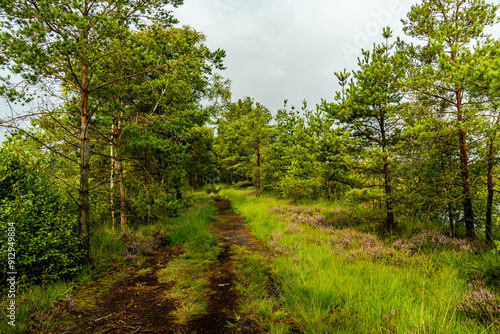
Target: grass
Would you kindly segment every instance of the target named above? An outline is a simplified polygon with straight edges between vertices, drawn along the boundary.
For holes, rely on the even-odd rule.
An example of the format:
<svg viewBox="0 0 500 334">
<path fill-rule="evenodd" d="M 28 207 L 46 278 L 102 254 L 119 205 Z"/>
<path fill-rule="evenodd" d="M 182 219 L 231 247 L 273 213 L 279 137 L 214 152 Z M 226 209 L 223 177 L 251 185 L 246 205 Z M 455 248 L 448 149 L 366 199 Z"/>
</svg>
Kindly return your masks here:
<svg viewBox="0 0 500 334">
<path fill-rule="evenodd" d="M 483 333 L 498 333 L 498 323 L 484 323 L 467 317 L 457 308 L 462 294 L 467 291 L 469 281 L 457 264 L 467 262 L 474 256 L 469 252 L 427 251 L 405 252 L 375 237 L 348 227 L 344 229 L 330 229 L 312 226 L 306 223 L 292 223 L 290 217 L 279 217 L 269 211 L 276 207 L 287 207 L 287 202 L 270 197 L 255 198 L 247 196 L 241 191 L 226 189 L 221 194 L 230 199 L 234 208 L 242 213 L 255 236 L 269 246 L 277 255 L 272 267 L 282 287 L 282 310 L 304 333 Z M 345 208 L 337 204 L 332 206 L 322 205 L 326 212 Z"/>
<path fill-rule="evenodd" d="M 49 329 L 61 314 L 67 310 L 63 307 L 58 307 L 65 296 L 70 294 L 73 286 L 71 283 L 60 282 L 45 286 L 31 286 L 20 292 L 16 297 L 16 303 L 15 326 L 10 326 L 4 318 L 0 324 L 0 333 L 10 333 L 14 334 L 31 332 L 34 327 L 42 329 Z M 3 299 L 1 303 L 2 310 L 7 310 L 7 299 Z"/>
<path fill-rule="evenodd" d="M 166 298 L 174 299 L 178 305 L 173 314 L 176 317 L 179 324 L 185 324 L 194 317 L 204 314 L 207 306 L 206 298 L 210 292 L 206 287 L 208 283 L 207 270 L 210 263 L 216 260 L 221 251 L 216 236 L 210 232 L 209 222 L 214 213 L 214 207 L 208 203 L 205 203 L 201 210 L 189 212 L 179 221 L 175 230 L 173 230 L 170 236 L 173 244 L 178 245 L 182 244 L 184 249 L 184 254 L 170 262 L 166 267 L 160 270 L 157 275 L 160 282 L 166 283 L 171 282 L 176 282 L 175 286 L 167 292 Z"/>
<path fill-rule="evenodd" d="M 290 320 L 288 314 L 282 309 L 280 300 L 277 296 L 275 289 L 277 288 L 274 284 L 272 277 L 271 266 L 266 258 L 258 254 L 237 246 L 233 246 L 231 250 L 237 279 L 236 287 L 241 297 L 238 307 L 236 318 L 242 318 L 256 321 L 263 328 L 269 333 L 273 334 L 288 333 L 291 328 Z"/>
<path fill-rule="evenodd" d="M 207 306 L 206 297 L 210 292 L 206 287 L 208 283 L 207 271 L 209 263 L 216 260 L 217 256 L 220 251 L 215 238 L 211 238 L 212 234 L 207 234 L 206 239 L 207 245 L 201 247 L 195 242 L 191 242 L 185 245 L 185 253 L 172 261 L 163 269 L 158 272 L 159 281 L 163 283 L 176 282 L 175 286 L 167 292 L 166 297 L 175 300 L 178 305 L 173 314 L 176 317 L 179 324 L 185 324 L 192 318 L 204 314 Z M 206 253 L 200 250 L 209 248 L 209 252 Z"/>
<path fill-rule="evenodd" d="M 139 257 L 131 261 L 127 261 L 122 253 L 127 248 L 126 240 L 120 238 L 118 234 L 105 225 L 93 231 L 91 238 L 91 248 L 90 252 L 91 262 L 74 280 L 67 282 L 58 282 L 41 286 L 31 285 L 16 294 L 16 327 L 8 325 L 6 316 L 0 320 L 0 333 L 31 333 L 44 331 L 49 332 L 65 321 L 64 314 L 69 310 L 64 299 L 68 297 L 77 304 L 71 308 L 82 310 L 92 307 L 109 289 L 126 275 L 124 271 L 141 265 L 145 257 Z M 207 235 L 207 224 L 213 214 L 214 209 L 205 195 L 201 194 L 195 197 L 195 205 L 183 211 L 180 217 L 165 219 L 151 225 L 140 225 L 134 232 L 134 237 L 141 240 L 159 231 L 169 236 L 171 242 L 175 245 L 182 245 L 189 241 L 204 239 Z M 192 242 L 184 247 L 188 249 L 195 248 L 199 253 L 208 251 L 209 256 L 213 256 L 218 252 L 204 241 L 197 244 Z M 7 309 L 9 300 L 4 297 L 0 302 L 2 309 Z M 138 272 L 146 275 L 147 269 Z"/>
</svg>

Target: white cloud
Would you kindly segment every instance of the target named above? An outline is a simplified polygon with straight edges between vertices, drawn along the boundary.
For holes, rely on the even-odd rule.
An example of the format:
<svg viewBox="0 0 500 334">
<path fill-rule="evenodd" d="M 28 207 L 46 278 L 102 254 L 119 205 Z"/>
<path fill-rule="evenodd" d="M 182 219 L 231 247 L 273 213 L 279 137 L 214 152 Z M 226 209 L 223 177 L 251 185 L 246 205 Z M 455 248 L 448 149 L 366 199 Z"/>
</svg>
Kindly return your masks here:
<svg viewBox="0 0 500 334">
<path fill-rule="evenodd" d="M 323 98 L 331 101 L 338 87 L 333 72 L 344 68 L 355 69 L 362 48 L 370 49 L 374 42 L 379 42 L 382 28 L 387 25 L 394 27 L 395 35 L 402 35 L 400 21 L 412 4 L 412 0 L 387 0 L 379 1 L 361 0 L 339 1 L 317 0 L 266 0 L 186 0 L 184 5 L 173 11 L 182 24 L 187 24 L 206 34 L 208 47 L 226 49 L 227 55 L 225 63 L 228 69 L 222 74 L 232 80 L 232 90 L 234 99 L 249 96 L 264 104 L 273 111 L 281 107 L 284 99 L 289 99 L 291 104 L 300 106 L 302 100 L 306 98 L 311 108 Z"/>
</svg>

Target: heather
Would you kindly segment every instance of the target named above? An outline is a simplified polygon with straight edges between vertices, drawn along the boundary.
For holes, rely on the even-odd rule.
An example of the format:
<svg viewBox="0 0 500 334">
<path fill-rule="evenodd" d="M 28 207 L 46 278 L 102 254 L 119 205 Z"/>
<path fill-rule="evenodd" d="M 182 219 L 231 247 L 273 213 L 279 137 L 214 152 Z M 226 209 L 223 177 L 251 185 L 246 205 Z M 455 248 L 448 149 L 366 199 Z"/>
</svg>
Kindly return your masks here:
<svg viewBox="0 0 500 334">
<path fill-rule="evenodd" d="M 157 229 L 153 233 L 152 235 L 146 237 L 140 234 L 130 231 L 123 231 L 118 238 L 114 237 L 113 240 L 119 241 L 120 240 L 124 241 L 125 249 L 121 253 L 122 257 L 123 255 L 127 261 L 132 261 L 136 260 L 141 257 L 149 255 L 161 246 L 165 245 L 169 243 L 169 238 L 161 230 Z"/>
<path fill-rule="evenodd" d="M 221 193 L 231 199 L 235 208 L 240 211 L 249 223 L 254 234 L 268 246 L 276 256 L 273 266 L 273 272 L 282 289 L 283 310 L 304 333 L 497 333 L 499 329 L 498 298 L 500 284 L 488 270 L 495 268 L 493 264 L 487 265 L 483 258 L 492 259 L 499 256 L 485 250 L 481 242 L 449 237 L 445 231 L 421 229 L 412 234 L 391 235 L 378 235 L 375 228 L 369 233 L 363 224 L 362 209 L 338 203 L 331 204 L 323 203 L 293 204 L 268 196 L 256 198 L 241 191 L 227 189 Z M 483 271 L 488 274 L 480 281 L 475 281 L 473 276 Z"/>
<path fill-rule="evenodd" d="M 480 321 L 485 322 L 494 321 L 500 319 L 500 298 L 489 290 L 486 286 L 481 277 L 479 277 L 468 285 L 469 288 L 467 292 L 463 293 L 458 308 L 462 311 L 469 317 L 474 318 Z"/>
</svg>

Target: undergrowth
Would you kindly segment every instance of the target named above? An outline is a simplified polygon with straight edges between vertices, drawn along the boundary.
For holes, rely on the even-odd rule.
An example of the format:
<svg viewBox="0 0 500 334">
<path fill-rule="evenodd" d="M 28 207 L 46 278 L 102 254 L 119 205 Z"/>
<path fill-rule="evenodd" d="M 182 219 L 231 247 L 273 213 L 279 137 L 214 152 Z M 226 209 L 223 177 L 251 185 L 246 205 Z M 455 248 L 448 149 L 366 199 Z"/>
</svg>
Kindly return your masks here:
<svg viewBox="0 0 500 334">
<path fill-rule="evenodd" d="M 237 278 L 236 287 L 241 297 L 238 304 L 237 313 L 241 321 L 247 322 L 252 321 L 258 324 L 269 333 L 276 334 L 289 333 L 292 327 L 290 318 L 286 311 L 282 308 L 277 289 L 280 289 L 274 284 L 273 277 L 272 268 L 267 259 L 263 256 L 240 247 L 233 246 L 231 250 Z"/>
<path fill-rule="evenodd" d="M 91 237 L 90 262 L 72 281 L 63 281 L 42 285 L 29 285 L 16 293 L 16 303 L 15 326 L 11 326 L 7 322 L 8 318 L 4 317 L 0 320 L 0 333 L 11 333 L 16 334 L 25 333 L 52 332 L 69 321 L 63 317 L 70 312 L 88 309 L 94 305 L 116 282 L 124 277 L 124 272 L 140 266 L 147 256 L 159 247 L 166 244 L 181 245 L 189 241 L 204 239 L 198 246 L 198 252 L 206 252 L 209 247 L 205 241 L 207 225 L 215 210 L 205 195 L 195 196 L 194 206 L 185 210 L 180 217 L 164 219 L 150 225 L 142 225 L 121 233 L 116 232 L 106 226 L 95 229 Z M 0 302 L 1 309 L 6 310 L 10 300 L 4 297 Z M 192 246 L 186 245 L 187 250 Z"/>
<path fill-rule="evenodd" d="M 494 274 L 499 263 L 497 254 L 485 253 L 480 243 L 450 238 L 435 232 L 416 234 L 412 238 L 382 239 L 366 227 L 371 225 L 359 217 L 360 213 L 341 204 L 306 205 L 298 206 L 270 197 L 245 196 L 244 192 L 225 188 L 221 194 L 230 199 L 234 208 L 243 214 L 255 236 L 266 244 L 277 255 L 272 267 L 282 286 L 282 310 L 304 333 L 498 333 L 500 329 L 498 313 L 498 281 Z M 470 275 L 479 273 L 486 274 L 480 281 L 472 282 Z M 351 215 L 358 218 L 358 223 L 349 220 Z"/>
</svg>

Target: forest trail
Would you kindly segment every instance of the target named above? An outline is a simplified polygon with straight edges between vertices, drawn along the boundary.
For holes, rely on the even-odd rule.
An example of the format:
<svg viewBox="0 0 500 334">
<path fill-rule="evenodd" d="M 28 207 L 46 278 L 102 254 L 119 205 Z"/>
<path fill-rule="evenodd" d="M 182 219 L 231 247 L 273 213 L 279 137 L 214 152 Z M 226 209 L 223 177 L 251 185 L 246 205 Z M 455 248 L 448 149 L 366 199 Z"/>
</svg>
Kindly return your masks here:
<svg viewBox="0 0 500 334">
<path fill-rule="evenodd" d="M 230 249 L 232 245 L 246 248 L 251 251 L 257 252 L 262 255 L 269 256 L 269 251 L 262 243 L 252 236 L 250 230 L 240 214 L 236 214 L 232 211 L 230 201 L 220 197 L 214 197 L 215 205 L 218 211 L 216 216 L 212 219 L 211 223 L 214 227 L 219 237 L 219 241 L 223 246 L 224 251 L 218 256 L 218 262 L 213 263 L 210 268 L 211 276 L 209 289 L 214 292 L 209 301 L 207 309 L 207 314 L 192 320 L 188 325 L 186 333 L 206 334 L 227 333 L 242 333 L 249 334 L 261 332 L 255 322 L 242 319 L 237 323 L 237 328 L 230 329 L 226 327 L 228 322 L 235 323 L 234 316 L 238 298 L 234 283 L 236 279 L 234 273 L 234 268 L 231 259 Z"/>
<path fill-rule="evenodd" d="M 81 318 L 75 318 L 77 327 L 60 333 L 69 334 L 130 334 L 134 333 L 197 334 L 250 334 L 262 332 L 254 321 L 241 318 L 236 321 L 235 312 L 238 301 L 238 294 L 235 288 L 236 279 L 230 251 L 231 246 L 235 245 L 266 256 L 270 256 L 268 249 L 252 235 L 242 216 L 233 212 L 229 200 L 214 196 L 214 204 L 218 211 L 211 221 L 223 250 L 218 257 L 218 261 L 211 263 L 208 270 L 210 278 L 208 286 L 210 293 L 206 314 L 193 319 L 183 326 L 176 324 L 172 312 L 176 307 L 176 302 L 165 298 L 165 292 L 172 288 L 175 283 L 159 283 L 156 273 L 170 261 L 183 253 L 181 247 L 163 247 L 147 258 L 139 270 L 148 273 L 140 275 L 136 273 L 130 274 L 122 281 L 114 286 L 104 298 L 100 301 L 95 309 L 83 312 Z M 230 322 L 237 325 L 231 328 L 226 325 Z"/>
</svg>

